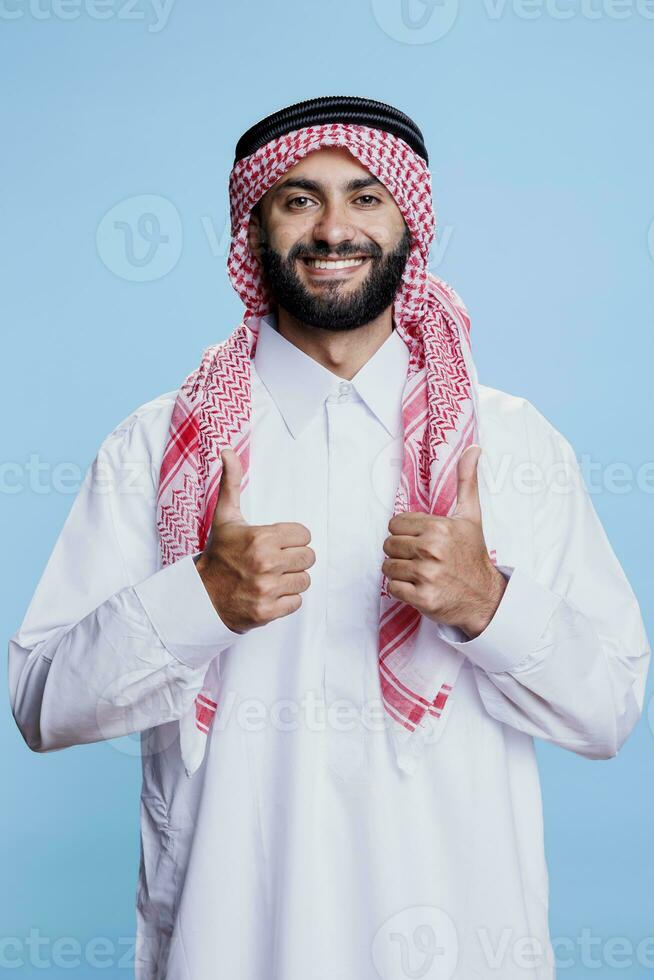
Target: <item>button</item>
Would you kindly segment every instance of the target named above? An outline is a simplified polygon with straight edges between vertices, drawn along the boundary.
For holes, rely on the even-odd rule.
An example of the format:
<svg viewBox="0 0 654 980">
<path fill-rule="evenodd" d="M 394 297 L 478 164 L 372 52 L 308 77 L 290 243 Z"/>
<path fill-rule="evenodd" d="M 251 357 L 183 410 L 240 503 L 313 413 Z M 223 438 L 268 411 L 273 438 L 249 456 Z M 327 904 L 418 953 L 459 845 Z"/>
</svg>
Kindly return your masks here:
<svg viewBox="0 0 654 980">
<path fill-rule="evenodd" d="M 339 389 L 338 402 L 343 403 L 349 401 L 352 391 L 352 386 L 348 381 L 343 381 L 339 383 Z"/>
</svg>

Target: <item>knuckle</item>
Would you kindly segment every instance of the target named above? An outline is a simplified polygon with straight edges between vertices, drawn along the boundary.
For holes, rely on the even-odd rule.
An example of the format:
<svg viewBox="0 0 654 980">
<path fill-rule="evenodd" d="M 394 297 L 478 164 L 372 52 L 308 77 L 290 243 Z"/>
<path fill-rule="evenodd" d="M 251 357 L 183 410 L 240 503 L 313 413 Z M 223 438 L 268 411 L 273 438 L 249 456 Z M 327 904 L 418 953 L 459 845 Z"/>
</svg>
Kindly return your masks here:
<svg viewBox="0 0 654 980">
<path fill-rule="evenodd" d="M 255 574 L 264 574 L 272 570 L 273 562 L 272 555 L 265 535 L 259 535 L 252 543 L 249 552 L 250 567 Z"/>
<path fill-rule="evenodd" d="M 430 560 L 437 556 L 442 542 L 436 532 L 432 532 L 419 539 L 417 546 L 418 557 L 423 560 Z"/>
<path fill-rule="evenodd" d="M 251 614 L 256 622 L 261 622 L 267 620 L 269 617 L 270 609 L 269 602 L 260 596 L 253 601 L 251 609 Z"/>
<path fill-rule="evenodd" d="M 256 576 L 252 584 L 252 593 L 256 600 L 263 600 L 268 596 L 269 590 L 269 581 L 265 575 L 260 574 Z"/>
<path fill-rule="evenodd" d="M 418 584 L 416 587 L 416 599 L 421 605 L 426 606 L 429 602 L 432 597 L 432 593 L 428 586 L 424 584 Z"/>
<path fill-rule="evenodd" d="M 272 567 L 269 555 L 265 553 L 258 553 L 252 556 L 252 567 L 257 576 L 261 576 L 266 574 L 272 570 Z"/>
</svg>

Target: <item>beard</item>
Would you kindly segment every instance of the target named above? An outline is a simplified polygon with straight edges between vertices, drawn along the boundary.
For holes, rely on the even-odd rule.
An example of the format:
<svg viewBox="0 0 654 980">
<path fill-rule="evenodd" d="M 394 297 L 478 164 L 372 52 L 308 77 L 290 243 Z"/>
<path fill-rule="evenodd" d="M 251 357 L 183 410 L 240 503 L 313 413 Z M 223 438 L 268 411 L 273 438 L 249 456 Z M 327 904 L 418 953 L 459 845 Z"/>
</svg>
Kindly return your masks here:
<svg viewBox="0 0 654 980">
<path fill-rule="evenodd" d="M 260 258 L 264 280 L 275 302 L 302 323 L 319 328 L 335 331 L 351 330 L 369 323 L 391 305 L 400 286 L 411 246 L 411 235 L 406 225 L 402 238 L 394 250 L 386 254 L 373 242 L 360 247 L 346 241 L 334 248 L 323 242 L 316 242 L 313 248 L 297 242 L 285 257 L 270 247 L 266 240 L 261 242 Z M 347 280 L 325 280 L 319 293 L 313 293 L 305 286 L 296 270 L 296 263 L 304 258 L 323 258 L 329 255 L 344 259 L 354 256 L 370 256 L 370 270 L 364 281 L 355 289 L 340 293 Z"/>
</svg>

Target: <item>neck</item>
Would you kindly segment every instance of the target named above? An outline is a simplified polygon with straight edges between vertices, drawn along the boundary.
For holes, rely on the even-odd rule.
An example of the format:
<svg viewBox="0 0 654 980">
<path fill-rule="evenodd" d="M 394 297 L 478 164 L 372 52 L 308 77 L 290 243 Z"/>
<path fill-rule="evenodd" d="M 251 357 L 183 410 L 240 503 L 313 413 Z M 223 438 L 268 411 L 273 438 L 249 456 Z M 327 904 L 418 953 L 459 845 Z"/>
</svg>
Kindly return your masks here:
<svg viewBox="0 0 654 980">
<path fill-rule="evenodd" d="M 281 307 L 276 310 L 277 330 L 283 337 L 334 374 L 347 380 L 351 380 L 365 363 L 372 357 L 390 335 L 393 329 L 392 306 L 388 306 L 377 318 L 362 326 L 349 330 L 335 331 L 315 327 L 297 319 Z"/>
</svg>

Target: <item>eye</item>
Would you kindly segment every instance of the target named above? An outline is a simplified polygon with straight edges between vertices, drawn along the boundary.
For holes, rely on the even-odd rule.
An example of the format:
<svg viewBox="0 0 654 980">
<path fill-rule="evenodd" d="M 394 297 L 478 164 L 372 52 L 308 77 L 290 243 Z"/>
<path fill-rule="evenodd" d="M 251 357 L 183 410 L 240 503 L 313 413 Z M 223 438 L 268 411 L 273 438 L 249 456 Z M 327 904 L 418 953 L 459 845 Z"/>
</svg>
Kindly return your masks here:
<svg viewBox="0 0 654 980">
<path fill-rule="evenodd" d="M 297 196 L 292 198 L 287 201 L 287 206 L 297 210 L 305 210 L 307 204 L 313 203 L 311 199 L 306 196 Z"/>
<path fill-rule="evenodd" d="M 380 202 L 379 198 L 375 196 L 370 194 L 362 195 L 356 199 L 362 203 L 364 207 L 371 207 Z"/>
</svg>

